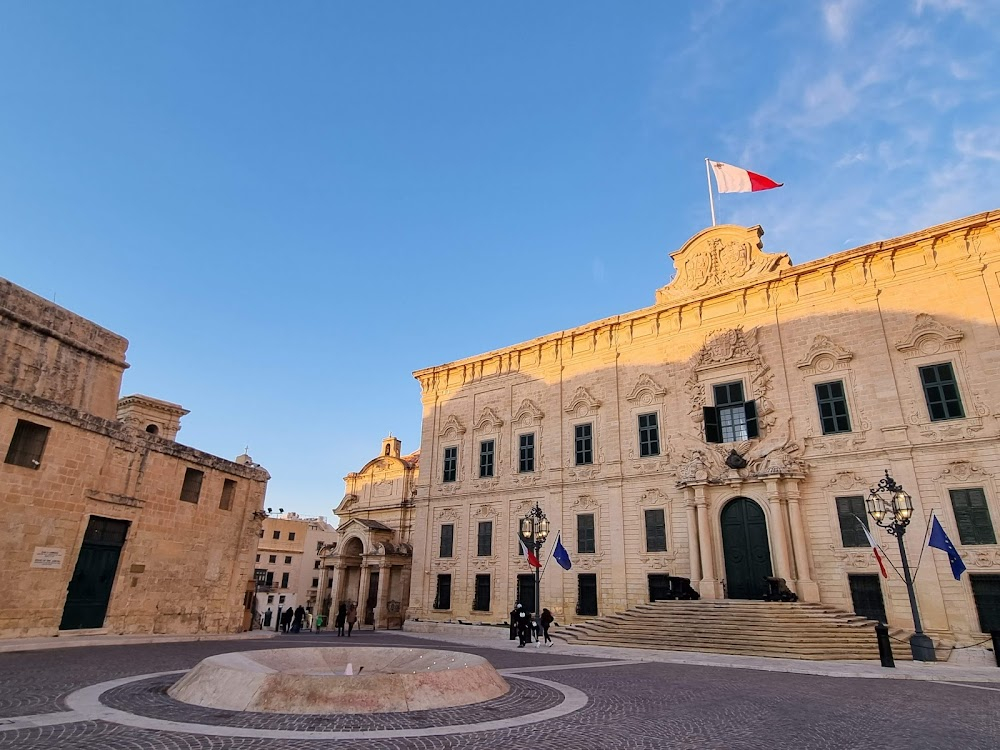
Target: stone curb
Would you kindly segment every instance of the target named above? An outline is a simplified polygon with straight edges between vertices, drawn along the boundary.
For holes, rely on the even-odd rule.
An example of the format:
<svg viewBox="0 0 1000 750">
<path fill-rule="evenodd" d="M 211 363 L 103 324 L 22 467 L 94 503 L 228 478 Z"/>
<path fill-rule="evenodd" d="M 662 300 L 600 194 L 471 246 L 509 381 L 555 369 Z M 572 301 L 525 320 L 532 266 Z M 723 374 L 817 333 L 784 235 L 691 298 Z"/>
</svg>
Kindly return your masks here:
<svg viewBox="0 0 1000 750">
<path fill-rule="evenodd" d="M 10 639 L 0 640 L 0 653 L 9 653 L 83 647 L 150 644 L 195 641 L 251 640 L 272 638 L 280 634 L 269 631 L 254 631 L 232 634 L 190 635 L 151 635 L 147 634 L 137 635 L 110 635 L 58 636 L 42 638 Z"/>
</svg>

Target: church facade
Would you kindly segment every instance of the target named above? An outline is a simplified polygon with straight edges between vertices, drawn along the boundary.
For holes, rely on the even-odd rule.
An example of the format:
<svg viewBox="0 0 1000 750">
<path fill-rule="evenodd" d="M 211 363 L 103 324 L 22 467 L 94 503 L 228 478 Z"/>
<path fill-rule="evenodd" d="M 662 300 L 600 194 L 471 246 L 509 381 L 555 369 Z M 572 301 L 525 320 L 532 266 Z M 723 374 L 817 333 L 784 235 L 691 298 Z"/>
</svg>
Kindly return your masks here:
<svg viewBox="0 0 1000 750">
<path fill-rule="evenodd" d="M 925 631 L 940 638 L 968 641 L 1000 623 L 1000 550 L 996 543 L 1000 485 L 1000 331 L 1000 212 L 989 212 L 797 265 L 785 255 L 764 252 L 760 227 L 718 226 L 703 230 L 672 255 L 676 275 L 656 293 L 653 306 L 414 373 L 422 388 L 421 468 L 413 501 L 414 544 L 409 617 L 443 621 L 499 623 L 532 583 L 516 537 L 521 517 L 537 504 L 552 523 L 541 557 L 552 549 L 557 531 L 573 563 L 569 571 L 549 564 L 541 580 L 541 602 L 563 623 L 621 611 L 662 596 L 670 578 L 688 578 L 703 599 L 761 598 L 767 577 L 783 578 L 801 601 L 820 602 L 913 628 L 906 589 L 892 568 L 884 579 L 861 527 L 866 526 L 898 567 L 897 542 L 866 515 L 864 497 L 887 472 L 912 495 L 915 511 L 904 540 L 912 566 L 921 560 L 915 588 Z M 932 513 L 940 520 L 969 569 L 955 581 L 945 553 L 923 548 Z"/>
</svg>

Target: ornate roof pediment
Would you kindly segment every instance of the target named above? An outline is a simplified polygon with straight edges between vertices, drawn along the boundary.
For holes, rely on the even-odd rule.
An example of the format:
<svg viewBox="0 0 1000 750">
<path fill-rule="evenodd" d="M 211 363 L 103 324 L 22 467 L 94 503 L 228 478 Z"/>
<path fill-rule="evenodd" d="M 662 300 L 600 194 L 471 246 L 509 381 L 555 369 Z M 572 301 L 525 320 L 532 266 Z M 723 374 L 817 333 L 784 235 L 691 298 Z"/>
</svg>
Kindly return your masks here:
<svg viewBox="0 0 1000 750">
<path fill-rule="evenodd" d="M 791 268 L 791 262 L 787 254 L 769 254 L 763 252 L 761 238 L 763 231 L 760 226 L 748 228 L 735 225 L 721 225 L 706 229 L 694 236 L 679 250 L 671 255 L 676 271 L 671 282 L 656 291 L 656 304 L 670 303 L 688 297 L 706 295 L 719 289 L 748 283 L 781 270 Z"/>
</svg>

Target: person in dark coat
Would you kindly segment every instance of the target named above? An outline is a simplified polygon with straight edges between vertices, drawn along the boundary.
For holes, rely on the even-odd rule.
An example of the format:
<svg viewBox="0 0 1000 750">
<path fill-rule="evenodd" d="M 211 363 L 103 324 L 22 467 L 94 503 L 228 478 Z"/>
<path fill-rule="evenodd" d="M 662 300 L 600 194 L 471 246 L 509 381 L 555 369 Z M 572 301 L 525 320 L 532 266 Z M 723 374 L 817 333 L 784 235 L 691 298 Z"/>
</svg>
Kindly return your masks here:
<svg viewBox="0 0 1000 750">
<path fill-rule="evenodd" d="M 294 610 L 292 628 L 292 633 L 299 633 L 301 629 L 306 613 L 304 608 L 301 604 Z"/>
<path fill-rule="evenodd" d="M 273 615 L 272 611 L 270 607 L 268 607 L 263 616 L 262 627 L 270 627 L 272 621 Z"/>
<path fill-rule="evenodd" d="M 517 632 L 519 640 L 519 644 L 518 648 L 523 648 L 531 639 L 531 618 L 529 614 L 519 602 L 515 608 L 514 619 L 517 624 Z"/>
<path fill-rule="evenodd" d="M 347 612 L 347 608 L 346 604 L 342 602 L 339 606 L 335 619 L 335 626 L 337 630 L 337 636 L 345 636 L 345 627 Z"/>
<path fill-rule="evenodd" d="M 554 618 L 550 611 L 546 608 L 544 608 L 540 619 L 541 627 L 544 638 L 544 642 L 551 647 L 552 645 L 552 640 L 549 633 L 549 627 L 554 622 Z"/>
<path fill-rule="evenodd" d="M 510 620 L 509 623 L 509 640 L 513 641 L 518 638 L 518 622 L 517 615 L 518 611 L 521 606 L 519 601 L 509 615 Z"/>
<path fill-rule="evenodd" d="M 284 610 L 281 616 L 281 630 L 283 633 L 287 633 L 292 621 L 294 614 L 293 610 L 290 606 Z"/>
<path fill-rule="evenodd" d="M 348 609 L 346 618 L 347 626 L 347 636 L 350 637 L 358 618 L 357 615 L 357 606 L 352 603 Z"/>
</svg>

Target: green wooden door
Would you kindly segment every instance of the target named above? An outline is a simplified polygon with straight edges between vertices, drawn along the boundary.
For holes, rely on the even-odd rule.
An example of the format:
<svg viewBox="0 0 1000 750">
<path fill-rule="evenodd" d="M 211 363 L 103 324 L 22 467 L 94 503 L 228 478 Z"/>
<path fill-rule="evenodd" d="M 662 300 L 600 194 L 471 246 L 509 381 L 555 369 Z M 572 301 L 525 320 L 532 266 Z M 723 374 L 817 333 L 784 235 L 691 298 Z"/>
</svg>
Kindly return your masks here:
<svg viewBox="0 0 1000 750">
<path fill-rule="evenodd" d="M 60 630 L 99 628 L 103 626 L 123 544 L 127 533 L 129 522 L 97 517 L 91 517 L 68 589 Z"/>
<path fill-rule="evenodd" d="M 721 524 L 726 573 L 726 590 L 728 598 L 741 599 L 762 599 L 767 589 L 765 578 L 772 575 L 771 563 L 766 522 L 763 510 L 754 502 L 746 498 L 736 498 L 728 503 L 721 513 Z"/>
</svg>

